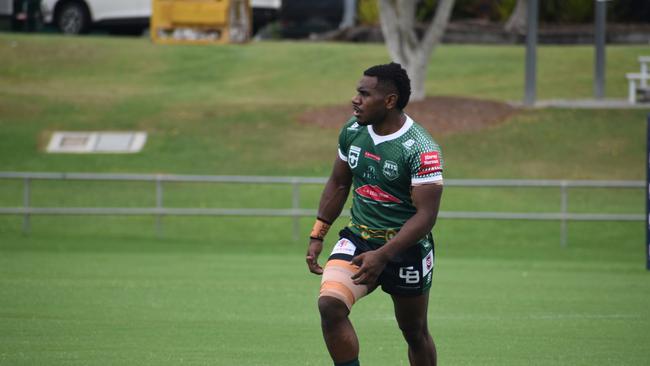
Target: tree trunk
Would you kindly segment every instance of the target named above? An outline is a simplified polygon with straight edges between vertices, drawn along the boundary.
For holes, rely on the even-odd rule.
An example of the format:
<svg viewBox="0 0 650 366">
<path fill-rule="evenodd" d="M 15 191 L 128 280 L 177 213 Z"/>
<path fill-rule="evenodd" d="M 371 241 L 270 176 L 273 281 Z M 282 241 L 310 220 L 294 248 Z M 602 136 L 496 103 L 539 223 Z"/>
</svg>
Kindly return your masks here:
<svg viewBox="0 0 650 366">
<path fill-rule="evenodd" d="M 407 72 L 411 81 L 412 94 L 410 100 L 417 101 L 425 98 L 425 81 L 430 57 L 441 40 L 450 17 L 453 6 L 455 0 L 439 0 L 434 18 L 427 28 L 422 38 L 419 39 L 415 30 L 417 2 L 412 0 L 380 0 L 380 19 L 382 31 L 389 54 L 393 61 L 401 64 Z"/>
<path fill-rule="evenodd" d="M 344 0 L 344 10 L 342 19 L 339 25 L 339 29 L 351 28 L 355 26 L 357 15 L 357 0 Z"/>
<path fill-rule="evenodd" d="M 522 35 L 526 34 L 527 16 L 527 4 L 528 0 L 517 0 L 517 2 L 513 12 L 504 26 L 504 30 L 511 33 L 521 34 Z"/>
</svg>

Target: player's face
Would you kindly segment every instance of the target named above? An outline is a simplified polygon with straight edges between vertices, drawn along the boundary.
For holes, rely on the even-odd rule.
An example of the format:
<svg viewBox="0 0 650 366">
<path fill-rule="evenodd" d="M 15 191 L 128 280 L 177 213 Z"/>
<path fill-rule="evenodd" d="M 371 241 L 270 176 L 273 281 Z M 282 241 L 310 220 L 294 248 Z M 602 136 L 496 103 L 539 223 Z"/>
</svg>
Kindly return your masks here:
<svg viewBox="0 0 650 366">
<path fill-rule="evenodd" d="M 353 114 L 358 120 L 359 124 L 364 125 L 369 125 L 378 123 L 384 120 L 388 111 L 386 107 L 385 93 L 378 89 L 378 78 L 364 75 L 358 83 L 356 96 L 352 100 Z"/>
</svg>

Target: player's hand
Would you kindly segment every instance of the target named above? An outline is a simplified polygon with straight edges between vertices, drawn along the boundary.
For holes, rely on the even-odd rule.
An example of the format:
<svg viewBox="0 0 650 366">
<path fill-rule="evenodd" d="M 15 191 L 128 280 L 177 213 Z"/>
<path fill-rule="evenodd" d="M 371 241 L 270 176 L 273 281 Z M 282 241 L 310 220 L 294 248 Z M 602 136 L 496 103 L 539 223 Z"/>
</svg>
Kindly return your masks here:
<svg viewBox="0 0 650 366">
<path fill-rule="evenodd" d="M 351 277 L 354 283 L 358 285 L 364 285 L 373 286 L 377 281 L 379 276 L 384 269 L 389 259 L 379 250 L 374 250 L 363 253 L 357 256 L 352 259 L 352 264 L 359 266 L 359 271 Z"/>
<path fill-rule="evenodd" d="M 323 269 L 318 263 L 318 257 L 322 250 L 323 246 L 323 241 L 311 239 L 307 252 L 306 257 L 306 262 L 309 269 L 312 273 L 320 275 L 323 273 Z"/>
</svg>

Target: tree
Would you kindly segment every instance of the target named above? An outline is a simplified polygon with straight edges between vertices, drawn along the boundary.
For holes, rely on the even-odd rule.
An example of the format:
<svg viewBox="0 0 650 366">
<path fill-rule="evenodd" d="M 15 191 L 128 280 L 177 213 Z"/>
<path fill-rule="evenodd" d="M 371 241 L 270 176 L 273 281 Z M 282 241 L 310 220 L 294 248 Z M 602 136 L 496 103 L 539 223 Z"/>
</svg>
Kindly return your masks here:
<svg viewBox="0 0 650 366">
<path fill-rule="evenodd" d="M 343 29 L 355 26 L 357 15 L 357 10 L 358 6 L 356 0 L 344 0 L 344 7 L 343 16 L 340 24 L 339 25 L 339 29 Z"/>
<path fill-rule="evenodd" d="M 508 32 L 520 34 L 526 34 L 527 14 L 527 4 L 528 0 L 517 0 L 517 2 L 513 12 L 506 23 L 504 29 Z"/>
<path fill-rule="evenodd" d="M 435 49 L 440 43 L 450 17 L 455 0 L 439 0 L 433 20 L 426 28 L 423 35 L 419 38 L 416 28 L 416 13 L 418 1 L 410 0 L 380 0 L 380 21 L 382 31 L 389 54 L 393 61 L 401 64 L 407 72 L 411 81 L 412 94 L 410 99 L 414 101 L 423 100 L 425 96 L 424 82 L 426 78 L 429 60 Z"/>
</svg>

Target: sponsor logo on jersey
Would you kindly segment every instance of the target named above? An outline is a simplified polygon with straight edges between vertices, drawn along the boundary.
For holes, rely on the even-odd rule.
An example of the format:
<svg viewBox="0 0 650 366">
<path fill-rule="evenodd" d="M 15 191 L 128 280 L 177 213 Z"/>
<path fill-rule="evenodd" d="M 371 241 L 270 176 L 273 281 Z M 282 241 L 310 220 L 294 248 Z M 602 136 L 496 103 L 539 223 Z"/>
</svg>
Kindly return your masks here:
<svg viewBox="0 0 650 366">
<path fill-rule="evenodd" d="M 387 202 L 396 203 L 401 203 L 402 201 L 396 197 L 386 192 L 376 185 L 368 185 L 361 186 L 354 191 L 362 197 L 376 201 L 382 203 L 389 203 Z"/>
<path fill-rule="evenodd" d="M 415 141 L 412 139 L 410 139 L 406 141 L 403 144 L 403 146 L 409 149 L 415 144 Z"/>
<path fill-rule="evenodd" d="M 384 163 L 383 168 L 383 173 L 390 181 L 394 180 L 399 176 L 398 167 L 397 163 L 394 162 L 390 160 L 386 160 Z"/>
<path fill-rule="evenodd" d="M 356 246 L 350 241 L 349 240 L 342 238 L 344 239 L 339 240 L 334 247 L 331 254 L 344 254 L 348 255 L 353 256 L 356 250 Z"/>
<path fill-rule="evenodd" d="M 374 160 L 378 162 L 381 160 L 381 157 L 377 155 L 371 153 L 367 151 L 364 152 L 364 157 Z"/>
<path fill-rule="evenodd" d="M 420 272 L 412 266 L 408 266 L 410 267 L 401 267 L 399 270 L 399 277 L 404 280 L 404 283 L 409 285 L 418 284 L 420 281 Z"/>
<path fill-rule="evenodd" d="M 354 122 L 354 123 L 346 129 L 351 130 L 357 130 L 359 128 L 359 124 L 356 122 Z"/>
<path fill-rule="evenodd" d="M 363 173 L 363 177 L 368 180 L 371 181 L 376 181 L 377 179 L 376 169 L 375 166 L 371 165 L 368 165 L 365 172 Z"/>
<path fill-rule="evenodd" d="M 433 252 L 429 251 L 425 258 L 422 260 L 422 264 L 423 274 L 425 275 L 432 271 L 432 270 L 434 266 L 434 261 Z"/>
<path fill-rule="evenodd" d="M 433 173 L 442 171 L 442 168 L 438 151 L 434 151 L 430 152 L 420 153 L 420 168 L 417 174 L 418 176 L 425 175 Z"/>
<path fill-rule="evenodd" d="M 351 168 L 356 168 L 359 158 L 361 150 L 361 148 L 353 145 L 351 145 L 349 149 L 348 156 L 348 162 Z"/>
</svg>

